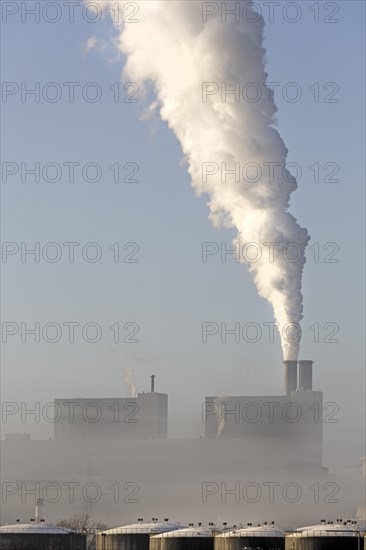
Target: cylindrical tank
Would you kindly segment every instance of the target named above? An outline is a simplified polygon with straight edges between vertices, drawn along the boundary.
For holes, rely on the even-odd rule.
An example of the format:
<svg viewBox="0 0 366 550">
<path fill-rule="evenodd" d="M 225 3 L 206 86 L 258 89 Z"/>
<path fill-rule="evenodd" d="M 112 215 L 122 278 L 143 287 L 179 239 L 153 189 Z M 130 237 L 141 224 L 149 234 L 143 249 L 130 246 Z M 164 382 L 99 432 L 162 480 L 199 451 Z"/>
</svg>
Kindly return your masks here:
<svg viewBox="0 0 366 550">
<path fill-rule="evenodd" d="M 293 391 L 297 389 L 297 360 L 285 360 L 284 363 L 284 379 L 285 393 L 286 395 Z"/>
<path fill-rule="evenodd" d="M 150 539 L 150 550 L 214 550 L 214 538 L 213 531 L 210 529 L 202 527 L 188 527 L 190 528 L 181 529 L 153 536 Z"/>
<path fill-rule="evenodd" d="M 299 363 L 299 390 L 312 390 L 312 379 L 313 361 L 309 360 L 300 360 Z"/>
<path fill-rule="evenodd" d="M 244 548 L 248 550 L 285 550 L 285 535 L 284 531 L 272 523 L 271 525 L 266 524 L 253 527 L 250 523 L 247 528 L 230 531 L 216 535 L 215 540 L 214 550 L 243 550 Z"/>
<path fill-rule="evenodd" d="M 321 524 L 298 529 L 293 533 L 286 535 L 286 550 L 363 550 L 362 532 L 353 525 L 339 522 L 335 524 L 322 522 Z"/>
<path fill-rule="evenodd" d="M 150 535 L 158 534 L 182 528 L 183 526 L 177 523 L 171 523 L 167 522 L 161 523 L 156 522 L 150 523 L 145 523 L 141 522 L 134 524 L 106 530 L 96 534 L 96 550 L 149 550 L 150 544 Z"/>
<path fill-rule="evenodd" d="M 38 523 L 22 524 L 18 523 L 14 525 L 0 526 L 0 550 L 48 550 L 52 547 L 52 550 L 86 550 L 86 535 L 79 533 L 72 530 L 44 523 Z"/>
</svg>

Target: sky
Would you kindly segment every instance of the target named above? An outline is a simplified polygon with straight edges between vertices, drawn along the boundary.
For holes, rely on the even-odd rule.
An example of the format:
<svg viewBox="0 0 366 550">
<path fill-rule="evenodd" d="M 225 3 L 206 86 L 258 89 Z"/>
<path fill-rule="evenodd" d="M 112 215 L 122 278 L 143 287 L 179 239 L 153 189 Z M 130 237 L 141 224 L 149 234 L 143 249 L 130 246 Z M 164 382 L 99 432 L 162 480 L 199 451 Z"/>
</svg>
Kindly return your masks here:
<svg viewBox="0 0 366 550">
<path fill-rule="evenodd" d="M 208 242 L 231 248 L 235 230 L 213 227 L 208 217 L 207 196 L 195 196 L 180 145 L 165 122 L 145 115 L 154 98 L 151 90 L 124 89 L 125 81 L 120 79 L 125 60 L 113 45 L 117 34 L 109 17 L 92 24 L 78 7 L 73 23 L 64 9 L 58 22 L 50 23 L 53 12 L 41 14 L 39 23 L 23 13 L 3 12 L 2 89 L 2 210 L 2 350 L 1 381 L 2 400 L 32 407 L 63 397 L 114 397 L 128 395 L 123 370 L 132 368 L 138 392 L 149 389 L 149 374 L 157 374 L 156 389 L 169 394 L 169 428 L 171 437 L 197 437 L 202 434 L 201 404 L 207 394 L 274 395 L 282 393 L 282 354 L 278 334 L 270 341 L 268 323 L 273 322 L 272 306 L 259 297 L 248 268 L 229 257 L 223 263 L 218 253 L 202 261 L 202 245 Z M 300 172 L 298 188 L 291 197 L 290 211 L 311 236 L 303 278 L 304 312 L 300 358 L 314 360 L 314 387 L 324 392 L 324 403 L 336 403 L 338 422 L 324 425 L 325 462 L 339 465 L 355 464 L 364 453 L 363 422 L 365 404 L 364 339 L 364 89 L 364 3 L 360 1 L 304 3 L 297 23 L 288 2 L 280 2 L 272 20 L 267 2 L 259 2 L 266 22 L 265 31 L 268 80 L 279 83 L 275 92 L 279 130 L 289 150 L 288 159 Z M 254 326 L 258 336 L 220 342 L 220 333 L 202 341 L 202 323 Z M 21 422 L 18 414 L 3 427 L 3 433 L 25 431 L 38 439 L 52 436 L 52 426 L 44 422 Z M 39 82 L 40 102 L 21 94 L 22 87 L 32 87 Z M 40 262 L 20 252 L 34 247 L 40 242 Z M 41 174 L 39 183 L 24 170 L 39 162 Z M 40 343 L 24 331 L 40 322 Z M 302 96 L 296 103 L 285 97 L 295 89 L 288 83 L 295 83 Z M 75 82 L 75 101 L 70 103 L 67 82 Z M 70 246 L 63 243 L 74 243 L 75 260 L 70 262 Z M 74 342 L 70 336 L 70 324 L 75 323 Z M 55 91 L 61 94 L 58 102 L 51 102 Z M 70 163 L 74 163 L 75 177 L 72 182 Z M 319 15 L 310 9 L 311 4 L 319 8 Z M 62 332 L 55 336 L 55 322 Z M 95 90 L 102 94 L 94 103 Z"/>
</svg>

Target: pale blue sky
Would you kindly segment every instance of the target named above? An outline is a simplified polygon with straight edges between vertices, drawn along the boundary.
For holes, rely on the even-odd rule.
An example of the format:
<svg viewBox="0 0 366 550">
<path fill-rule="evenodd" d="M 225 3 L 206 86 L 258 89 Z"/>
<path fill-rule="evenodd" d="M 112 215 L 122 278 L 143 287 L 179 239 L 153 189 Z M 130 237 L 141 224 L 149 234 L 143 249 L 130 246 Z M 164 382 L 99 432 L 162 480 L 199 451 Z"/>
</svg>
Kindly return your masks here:
<svg viewBox="0 0 366 550">
<path fill-rule="evenodd" d="M 282 393 L 282 356 L 278 337 L 269 344 L 265 327 L 259 343 L 223 343 L 217 338 L 201 344 L 201 322 L 208 321 L 233 323 L 254 321 L 261 325 L 274 319 L 269 304 L 259 298 L 247 268 L 231 261 L 223 264 L 215 257 L 205 264 L 201 262 L 201 242 L 208 241 L 227 242 L 228 248 L 235 233 L 226 229 L 214 229 L 207 217 L 206 197 L 197 198 L 191 188 L 179 144 L 166 125 L 158 121 L 140 121 L 147 101 L 136 104 L 114 104 L 108 86 L 119 80 L 124 61 L 111 48 L 82 53 L 90 36 L 109 41 L 115 32 L 109 19 L 92 26 L 77 17 L 75 23 L 22 23 L 16 15 L 3 25 L 2 80 L 10 82 L 99 82 L 104 92 L 102 100 L 92 105 L 78 98 L 72 105 L 64 98 L 59 103 L 21 103 L 18 95 L 3 103 L 2 131 L 8 133 L 2 147 L 3 162 L 99 162 L 106 176 L 99 182 L 20 183 L 14 177 L 2 184 L 3 206 L 2 232 L 4 242 L 100 242 L 104 255 L 96 265 L 84 261 L 49 263 L 21 262 L 18 254 L 3 264 L 3 321 L 32 322 L 96 321 L 104 328 L 101 342 L 92 346 L 77 337 L 75 344 L 66 343 L 66 335 L 59 343 L 21 344 L 18 334 L 2 347 L 2 399 L 46 403 L 56 397 L 87 397 L 124 395 L 123 368 L 133 367 L 138 390 L 148 389 L 148 374 L 157 373 L 157 389 L 169 393 L 172 435 L 188 436 L 201 434 L 200 405 L 205 396 L 220 393 L 253 394 Z M 280 132 L 289 150 L 289 160 L 300 164 L 304 174 L 291 201 L 291 211 L 312 236 L 312 244 L 334 242 L 339 246 L 338 263 L 314 262 L 314 253 L 309 250 L 303 278 L 304 314 L 301 357 L 315 359 L 315 387 L 325 391 L 325 400 L 340 404 L 339 424 L 324 426 L 328 460 L 338 454 L 341 461 L 352 462 L 362 454 L 362 442 L 353 432 L 361 433 L 364 402 L 364 297 L 363 293 L 364 177 L 364 2 L 341 1 L 337 24 L 314 23 L 305 2 L 303 19 L 293 25 L 277 17 L 265 29 L 269 79 L 284 84 L 294 81 L 303 86 L 304 96 L 298 103 L 289 103 L 276 94 Z M 140 344 L 114 344 L 112 332 L 107 328 L 115 322 L 138 322 Z M 113 183 L 108 165 L 133 161 L 140 165 L 140 183 Z M 115 242 L 140 244 L 137 264 L 114 264 L 108 247 Z M 315 183 L 309 165 L 335 162 L 340 166 L 339 183 Z M 310 87 L 314 82 L 339 84 L 338 103 L 314 103 Z M 315 343 L 310 325 L 337 322 L 339 343 Z M 35 436 L 48 437 L 51 427 L 17 425 L 11 429 L 32 432 Z M 321 329 L 321 340 L 330 332 Z"/>
</svg>

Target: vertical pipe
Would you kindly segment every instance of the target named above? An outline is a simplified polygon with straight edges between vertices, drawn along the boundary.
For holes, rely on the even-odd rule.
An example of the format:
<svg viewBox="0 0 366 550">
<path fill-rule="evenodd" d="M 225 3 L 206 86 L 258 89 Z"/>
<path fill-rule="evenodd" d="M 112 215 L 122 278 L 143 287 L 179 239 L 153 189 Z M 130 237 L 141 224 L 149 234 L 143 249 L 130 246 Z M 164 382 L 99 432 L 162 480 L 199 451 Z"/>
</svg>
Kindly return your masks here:
<svg viewBox="0 0 366 550">
<path fill-rule="evenodd" d="M 154 393 L 154 387 L 155 379 L 156 375 L 151 375 L 151 393 Z"/>
<path fill-rule="evenodd" d="M 299 389 L 306 390 L 312 390 L 312 379 L 313 361 L 309 360 L 300 360 L 299 363 Z"/>
<path fill-rule="evenodd" d="M 297 360 L 285 360 L 284 363 L 284 378 L 285 394 L 289 394 L 291 391 L 295 391 L 297 388 Z"/>
<path fill-rule="evenodd" d="M 44 504 L 45 502 L 43 498 L 36 498 L 35 509 L 35 523 L 39 523 L 39 522 L 41 518 L 41 511 L 44 506 Z"/>
</svg>

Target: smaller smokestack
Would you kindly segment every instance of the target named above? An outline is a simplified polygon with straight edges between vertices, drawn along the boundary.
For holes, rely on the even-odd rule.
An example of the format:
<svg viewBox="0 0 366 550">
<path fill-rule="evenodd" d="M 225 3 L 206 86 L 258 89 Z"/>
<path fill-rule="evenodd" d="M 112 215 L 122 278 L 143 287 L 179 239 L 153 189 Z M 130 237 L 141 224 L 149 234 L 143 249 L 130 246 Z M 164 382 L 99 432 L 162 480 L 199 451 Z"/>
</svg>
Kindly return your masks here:
<svg viewBox="0 0 366 550">
<path fill-rule="evenodd" d="M 151 393 L 154 393 L 155 381 L 156 375 L 152 375 L 150 376 L 151 380 Z"/>
<path fill-rule="evenodd" d="M 285 360 L 284 363 L 284 376 L 285 394 L 289 394 L 291 391 L 295 391 L 297 388 L 297 360 Z"/>
<path fill-rule="evenodd" d="M 299 389 L 304 390 L 312 390 L 312 377 L 313 365 L 313 361 L 309 360 L 300 360 L 299 363 Z"/>
</svg>

